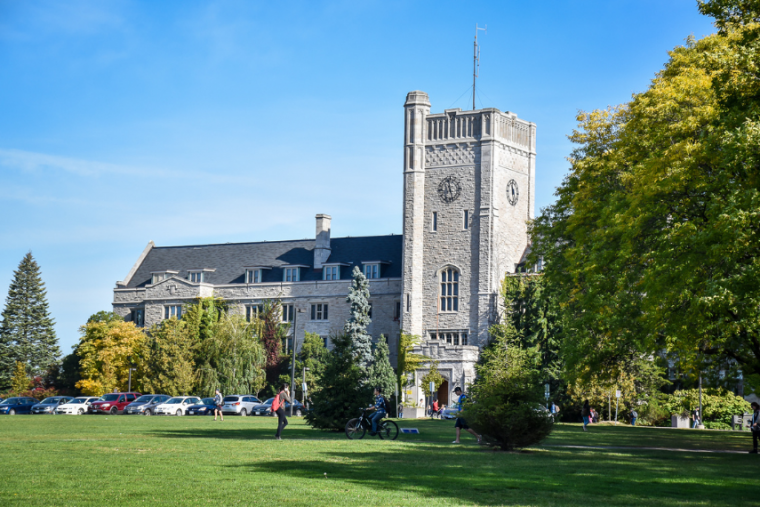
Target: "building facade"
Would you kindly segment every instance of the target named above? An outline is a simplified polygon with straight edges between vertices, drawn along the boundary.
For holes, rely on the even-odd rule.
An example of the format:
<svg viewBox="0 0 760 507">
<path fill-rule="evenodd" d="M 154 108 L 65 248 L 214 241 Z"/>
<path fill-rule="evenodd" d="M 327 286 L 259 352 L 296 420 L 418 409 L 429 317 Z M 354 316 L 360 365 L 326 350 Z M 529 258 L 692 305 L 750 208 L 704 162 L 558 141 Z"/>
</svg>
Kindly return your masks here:
<svg viewBox="0 0 760 507">
<path fill-rule="evenodd" d="M 160 247 L 150 242 L 129 273 L 114 289 L 114 312 L 145 327 L 182 312 L 182 305 L 198 297 L 215 295 L 229 300 L 232 310 L 251 317 L 266 299 L 279 299 L 284 306 L 283 321 L 295 322 L 296 342 L 309 330 L 326 338 L 341 330 L 350 310 L 346 301 L 352 269 L 357 265 L 370 280 L 372 323 L 367 331 L 376 339 L 387 337 L 394 362 L 401 330 L 422 337 L 418 351 L 439 362 L 439 370 L 447 380 L 438 393 L 444 404 L 452 387 L 471 383 L 479 351 L 488 342 L 488 330 L 499 314 L 499 291 L 505 275 L 516 270 L 528 248 L 527 223 L 534 215 L 536 125 L 521 120 L 513 113 L 490 109 L 463 111 L 457 108 L 431 115 L 429 97 L 422 91 L 409 92 L 404 106 L 403 235 L 331 239 L 331 217 L 317 214 L 314 240 Z"/>
</svg>

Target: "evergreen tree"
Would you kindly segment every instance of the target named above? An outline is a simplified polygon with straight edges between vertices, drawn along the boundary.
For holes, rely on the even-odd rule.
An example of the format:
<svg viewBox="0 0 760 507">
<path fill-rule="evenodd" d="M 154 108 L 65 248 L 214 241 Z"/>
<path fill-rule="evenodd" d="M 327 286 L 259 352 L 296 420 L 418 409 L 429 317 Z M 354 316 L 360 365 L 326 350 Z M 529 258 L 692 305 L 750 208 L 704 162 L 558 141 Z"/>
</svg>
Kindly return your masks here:
<svg viewBox="0 0 760 507">
<path fill-rule="evenodd" d="M 365 331 L 371 321 L 369 317 L 370 308 L 369 299 L 370 295 L 369 288 L 369 283 L 364 275 L 358 267 L 355 267 L 352 275 L 353 279 L 346 301 L 350 304 L 350 316 L 344 326 L 344 332 L 350 339 L 353 345 L 354 351 L 357 356 L 359 366 L 362 370 L 366 370 L 372 362 L 372 340 L 370 335 Z"/>
<path fill-rule="evenodd" d="M 19 360 L 25 364 L 33 375 L 42 375 L 61 354 L 53 326 L 54 322 L 49 313 L 45 287 L 41 279 L 39 267 L 30 251 L 23 258 L 10 285 L 0 327 L 0 388 L 7 386 L 13 373 L 14 363 Z"/>
<path fill-rule="evenodd" d="M 321 389 L 312 394 L 313 410 L 305 415 L 306 422 L 315 428 L 327 430 L 342 431 L 350 418 L 356 417 L 361 409 L 369 404 L 372 398 L 371 390 L 364 382 L 364 372 L 359 366 L 351 337 L 346 334 L 331 337 L 334 347 L 329 353 L 321 381 Z"/>
<path fill-rule="evenodd" d="M 11 388 L 14 393 L 18 395 L 26 391 L 31 387 L 32 383 L 31 379 L 27 376 L 25 364 L 17 360 L 15 364 L 14 373 L 11 384 Z"/>
<path fill-rule="evenodd" d="M 386 397 L 390 397 L 395 391 L 396 381 L 396 376 L 389 360 L 389 350 L 386 341 L 382 335 L 381 338 L 374 348 L 373 353 L 373 359 L 367 373 L 367 384 L 371 387 L 381 387 Z"/>
</svg>

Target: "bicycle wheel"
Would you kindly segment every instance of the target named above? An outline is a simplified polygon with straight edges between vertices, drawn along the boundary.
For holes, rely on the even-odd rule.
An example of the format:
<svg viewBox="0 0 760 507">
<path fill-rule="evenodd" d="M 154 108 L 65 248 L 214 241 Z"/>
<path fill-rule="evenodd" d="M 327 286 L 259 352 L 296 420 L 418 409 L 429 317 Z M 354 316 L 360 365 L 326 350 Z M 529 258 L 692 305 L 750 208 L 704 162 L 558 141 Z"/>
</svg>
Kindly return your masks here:
<svg viewBox="0 0 760 507">
<path fill-rule="evenodd" d="M 350 439 L 361 439 L 364 437 L 366 430 L 361 424 L 360 418 L 355 418 L 350 420 L 349 420 L 345 428 L 346 436 Z"/>
<path fill-rule="evenodd" d="M 396 423 L 390 420 L 381 422 L 380 429 L 378 433 L 381 439 L 394 440 L 396 439 L 399 433 L 399 429 Z"/>
</svg>

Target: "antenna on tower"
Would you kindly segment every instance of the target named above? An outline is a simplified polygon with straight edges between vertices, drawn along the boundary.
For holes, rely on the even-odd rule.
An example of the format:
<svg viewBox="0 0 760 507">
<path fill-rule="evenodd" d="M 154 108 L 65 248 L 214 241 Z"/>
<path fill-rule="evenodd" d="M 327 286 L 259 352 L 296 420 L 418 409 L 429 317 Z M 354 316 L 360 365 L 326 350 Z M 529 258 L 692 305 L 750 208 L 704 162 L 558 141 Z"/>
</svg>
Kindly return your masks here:
<svg viewBox="0 0 760 507">
<path fill-rule="evenodd" d="M 474 42 L 473 83 L 473 110 L 477 109 L 476 108 L 475 100 L 476 98 L 476 80 L 479 75 L 479 66 L 480 52 L 478 42 L 478 31 L 481 30 L 487 34 L 487 24 L 484 28 L 480 28 L 476 23 L 475 37 Z"/>
</svg>

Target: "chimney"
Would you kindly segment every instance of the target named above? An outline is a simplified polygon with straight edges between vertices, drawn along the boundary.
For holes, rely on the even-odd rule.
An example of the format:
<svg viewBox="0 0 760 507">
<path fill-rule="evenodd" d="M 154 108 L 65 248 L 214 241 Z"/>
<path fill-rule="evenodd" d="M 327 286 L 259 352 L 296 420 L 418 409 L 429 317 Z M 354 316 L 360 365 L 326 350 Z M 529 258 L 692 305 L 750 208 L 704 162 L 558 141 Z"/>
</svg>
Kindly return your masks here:
<svg viewBox="0 0 760 507">
<path fill-rule="evenodd" d="M 330 242 L 331 226 L 331 217 L 326 214 L 316 214 L 316 243 L 314 253 L 314 269 L 322 269 L 324 263 L 329 259 L 331 252 Z"/>
</svg>

